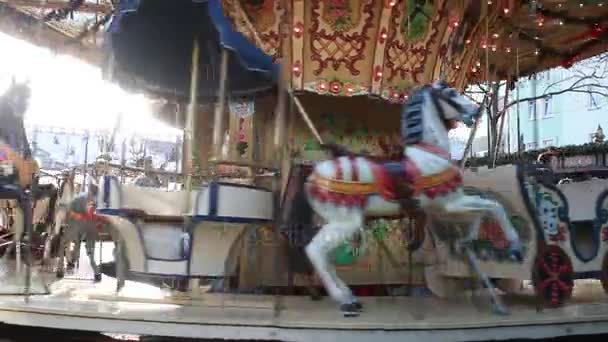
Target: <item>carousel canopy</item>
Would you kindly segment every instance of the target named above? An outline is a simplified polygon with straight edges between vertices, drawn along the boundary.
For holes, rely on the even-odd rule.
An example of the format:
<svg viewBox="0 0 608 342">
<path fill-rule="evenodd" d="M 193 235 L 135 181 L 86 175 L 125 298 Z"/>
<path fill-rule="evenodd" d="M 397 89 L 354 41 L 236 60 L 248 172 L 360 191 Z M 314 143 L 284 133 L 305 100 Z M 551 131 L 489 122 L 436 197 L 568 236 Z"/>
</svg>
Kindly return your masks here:
<svg viewBox="0 0 608 342">
<path fill-rule="evenodd" d="M 442 78 L 459 88 L 472 83 L 494 79 L 508 79 L 524 76 L 558 66 L 568 67 L 578 60 L 593 56 L 608 50 L 608 1 L 596 0 L 487 0 L 327 0 L 223 0 L 222 5 L 225 15 L 231 19 L 236 30 L 286 68 L 285 74 L 293 89 L 338 96 L 371 95 L 380 96 L 391 101 L 403 102 L 413 87 Z"/>
<path fill-rule="evenodd" d="M 164 1 L 171 4 L 161 17 L 152 0 L 83 0 L 0 0 L 0 30 L 39 45 L 50 47 L 58 52 L 70 53 L 96 64 L 108 61 L 100 52 L 105 37 L 122 34 L 114 32 L 104 35 L 97 32 L 106 30 L 109 18 L 115 18 L 118 26 L 142 28 L 144 19 L 128 17 L 148 13 L 159 28 L 154 27 L 146 37 L 124 31 L 134 45 L 153 40 L 156 32 L 164 33 L 157 40 L 174 38 L 165 29 L 186 28 L 185 19 L 195 19 L 208 24 L 213 21 L 217 32 L 216 41 L 240 56 L 243 69 L 259 71 L 263 78 L 277 73 L 276 65 L 280 64 L 293 89 L 338 96 L 373 95 L 397 102 L 404 101 L 411 88 L 442 77 L 458 88 L 492 79 L 516 78 L 559 66 L 568 67 L 577 61 L 608 51 L 608 0 L 326 0 L 212 0 L 205 6 L 206 1 Z M 142 76 L 140 68 L 133 61 L 118 66 L 118 78 L 123 71 L 123 84 L 182 94 L 187 77 L 167 76 L 169 83 L 159 71 L 154 71 L 152 60 L 160 61 L 158 66 L 164 68 L 168 65 L 183 74 L 190 62 L 186 55 L 187 39 L 183 38 L 163 49 L 160 56 L 134 52 L 118 52 L 117 57 L 134 56 L 157 75 Z M 200 13 L 187 13 L 183 9 L 200 7 Z M 167 53 L 179 45 L 183 52 Z M 160 43 L 151 42 L 147 47 L 160 48 Z M 256 86 L 244 86 L 237 89 L 256 89 Z M 178 64 L 168 63 L 174 57 Z M 180 22 L 169 23 L 179 17 Z"/>
<path fill-rule="evenodd" d="M 234 39 L 235 33 L 220 11 L 212 14 L 206 1 L 176 0 L 130 0 L 121 3 L 109 28 L 106 43 L 107 52 L 105 69 L 112 72 L 112 77 L 125 87 L 141 89 L 167 97 L 175 97 L 183 99 L 189 97 L 191 74 L 193 42 L 196 36 L 200 45 L 199 76 L 199 97 L 215 97 L 219 86 L 221 57 L 221 47 L 226 45 L 231 56 L 228 67 L 227 90 L 228 96 L 242 96 L 267 90 L 273 87 L 273 73 L 276 69 L 271 60 L 253 45 L 245 41 L 246 46 Z M 238 47 L 238 52 L 242 54 L 243 59 L 235 51 L 234 46 Z M 224 44 L 225 36 L 228 42 Z"/>
</svg>

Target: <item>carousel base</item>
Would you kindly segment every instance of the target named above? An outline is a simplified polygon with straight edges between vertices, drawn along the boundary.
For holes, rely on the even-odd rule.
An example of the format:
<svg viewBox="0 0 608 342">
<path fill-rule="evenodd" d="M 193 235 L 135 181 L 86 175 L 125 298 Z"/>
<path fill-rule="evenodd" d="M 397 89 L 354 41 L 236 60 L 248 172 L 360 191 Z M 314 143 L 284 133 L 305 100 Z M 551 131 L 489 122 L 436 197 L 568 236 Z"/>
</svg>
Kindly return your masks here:
<svg viewBox="0 0 608 342">
<path fill-rule="evenodd" d="M 312 301 L 307 297 L 284 297 L 206 293 L 202 286 L 199 293 L 186 295 L 135 282 L 128 282 L 120 294 L 115 292 L 116 280 L 105 276 L 99 284 L 84 278 L 67 278 L 50 284 L 50 294 L 29 296 L 27 302 L 23 295 L 0 295 L 0 322 L 15 325 L 121 334 L 238 340 L 321 341 L 463 341 L 504 340 L 519 338 L 536 339 L 572 335 L 608 333 L 608 300 L 599 283 L 587 281 L 577 284 L 573 300 L 561 308 L 537 310 L 534 297 L 527 288 L 521 294 L 502 296 L 512 313 L 508 316 L 491 315 L 485 296 L 478 293 L 463 299 L 445 300 L 429 297 L 365 297 L 361 299 L 366 311 L 358 318 L 343 318 L 333 303 L 327 298 L 320 301 Z M 32 279 L 33 284 L 50 278 L 39 272 Z"/>
</svg>

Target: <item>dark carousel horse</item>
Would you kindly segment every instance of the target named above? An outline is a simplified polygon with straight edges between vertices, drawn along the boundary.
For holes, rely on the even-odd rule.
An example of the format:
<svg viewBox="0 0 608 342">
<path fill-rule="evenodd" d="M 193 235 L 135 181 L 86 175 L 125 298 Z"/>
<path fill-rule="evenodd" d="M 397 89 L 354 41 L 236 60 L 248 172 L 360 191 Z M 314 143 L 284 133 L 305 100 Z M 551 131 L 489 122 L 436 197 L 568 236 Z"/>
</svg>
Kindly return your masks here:
<svg viewBox="0 0 608 342">
<path fill-rule="evenodd" d="M 13 242 L 6 251 L 5 256 L 9 255 L 15 247 L 21 244 L 25 228 L 23 218 L 28 217 L 32 218 L 33 223 L 39 226 L 48 227 L 52 226 L 54 215 L 54 204 L 57 199 L 57 189 L 52 185 L 38 185 L 38 178 L 39 168 L 32 155 L 24 126 L 24 115 L 27 109 L 31 92 L 28 83 L 18 83 L 14 81 L 9 88 L 0 98 L 0 194 L 6 205 L 5 210 L 13 212 L 12 216 L 18 218 L 9 228 L 13 234 Z M 18 206 L 22 209 L 20 213 L 14 213 Z M 41 245 L 34 251 L 42 251 Z M 32 236 L 32 242 L 39 240 Z M 24 195 L 29 191 L 29 196 Z M 18 205 L 14 205 L 15 200 Z"/>
</svg>

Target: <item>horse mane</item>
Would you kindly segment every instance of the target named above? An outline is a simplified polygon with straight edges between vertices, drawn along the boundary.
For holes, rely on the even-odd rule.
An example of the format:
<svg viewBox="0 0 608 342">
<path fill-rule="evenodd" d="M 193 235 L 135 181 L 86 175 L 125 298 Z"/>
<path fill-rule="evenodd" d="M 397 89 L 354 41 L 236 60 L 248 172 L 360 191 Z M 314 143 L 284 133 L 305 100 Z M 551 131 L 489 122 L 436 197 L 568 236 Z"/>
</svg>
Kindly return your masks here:
<svg viewBox="0 0 608 342">
<path fill-rule="evenodd" d="M 418 90 L 404 106 L 401 116 L 401 133 L 405 145 L 412 145 L 420 143 L 423 138 L 423 106 L 425 102 L 425 94 L 430 87 L 423 87 L 422 89 Z"/>
</svg>

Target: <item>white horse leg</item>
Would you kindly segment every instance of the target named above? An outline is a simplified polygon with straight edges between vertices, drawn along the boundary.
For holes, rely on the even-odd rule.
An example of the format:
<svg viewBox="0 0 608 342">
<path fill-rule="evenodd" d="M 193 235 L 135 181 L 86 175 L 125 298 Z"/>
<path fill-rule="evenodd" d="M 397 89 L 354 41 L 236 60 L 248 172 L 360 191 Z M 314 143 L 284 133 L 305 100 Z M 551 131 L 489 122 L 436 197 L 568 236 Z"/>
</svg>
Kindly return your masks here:
<svg viewBox="0 0 608 342">
<path fill-rule="evenodd" d="M 89 259 L 90 265 L 94 273 L 94 278 L 95 282 L 101 281 L 101 273 L 99 267 L 95 261 L 95 253 L 94 255 L 95 249 L 96 239 L 94 238 L 94 234 L 85 234 L 86 241 L 85 246 L 86 252 Z"/>
<path fill-rule="evenodd" d="M 324 285 L 329 295 L 338 303 L 345 316 L 355 316 L 360 308 L 358 303 L 349 288 L 336 276 L 335 266 L 328 261 L 329 254 L 353 235 L 362 226 L 362 213 L 353 212 L 350 217 L 346 216 L 344 220 L 330 222 L 324 225 L 312 240 L 306 248 L 306 253 Z"/>
<path fill-rule="evenodd" d="M 490 211 L 498 222 L 502 230 L 505 237 L 510 244 L 509 247 L 509 254 L 514 258 L 519 261 L 523 259 L 521 242 L 518 234 L 510 220 L 507 215 L 505 210 L 503 206 L 498 203 L 487 200 Z"/>
<path fill-rule="evenodd" d="M 498 223 L 505 237 L 509 243 L 509 254 L 514 259 L 518 261 L 522 261 L 521 243 L 517 232 L 508 217 L 504 208 L 500 203 L 477 196 L 466 196 L 459 202 L 464 204 L 464 208 L 468 208 L 468 211 L 474 211 L 493 216 Z M 471 233 L 473 238 L 477 238 L 481 222 L 481 216 L 479 219 L 472 227 Z"/>
<path fill-rule="evenodd" d="M 68 232 L 67 233 L 67 229 L 66 229 L 61 236 L 60 241 L 58 253 L 57 264 L 57 269 L 56 274 L 57 278 L 63 278 L 64 276 L 64 272 L 65 254 L 66 250 L 68 241 L 69 241 L 66 236 Z"/>
<path fill-rule="evenodd" d="M 113 252 L 114 254 L 115 268 L 117 283 L 116 291 L 117 293 L 124 287 L 127 275 L 127 271 L 128 267 L 126 257 L 126 251 L 124 247 L 124 243 L 120 240 L 120 236 L 115 241 L 115 247 Z"/>
<path fill-rule="evenodd" d="M 470 264 L 474 272 L 484 284 L 489 294 L 495 312 L 504 315 L 509 313 L 506 307 L 500 302 L 497 294 L 487 275 L 481 271 L 478 259 L 474 254 L 471 248 L 471 242 L 477 238 L 482 218 L 484 214 L 494 214 L 495 208 L 499 205 L 491 201 L 475 196 L 463 196 L 463 197 L 449 200 L 444 206 L 447 216 L 456 214 L 461 215 L 467 213 L 473 218 L 469 231 L 462 246 L 466 254 Z"/>
</svg>

